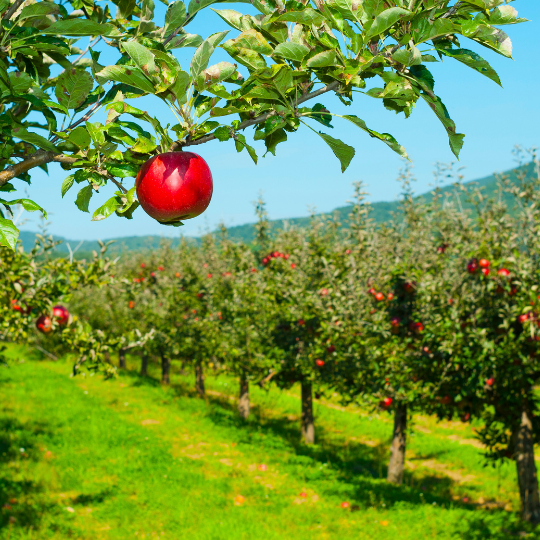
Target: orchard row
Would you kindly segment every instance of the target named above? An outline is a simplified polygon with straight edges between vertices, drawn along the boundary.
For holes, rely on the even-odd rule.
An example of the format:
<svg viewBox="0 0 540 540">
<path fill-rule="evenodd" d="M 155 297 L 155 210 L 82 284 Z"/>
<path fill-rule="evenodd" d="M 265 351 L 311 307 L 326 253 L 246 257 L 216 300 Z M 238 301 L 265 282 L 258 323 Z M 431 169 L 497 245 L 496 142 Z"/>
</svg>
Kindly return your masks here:
<svg viewBox="0 0 540 540">
<path fill-rule="evenodd" d="M 74 343 L 73 334 L 77 334 L 78 364 L 109 368 L 110 351 L 117 349 L 122 367 L 128 349 L 141 355 L 141 371 L 145 375 L 149 359 L 158 358 L 162 365 L 162 383 L 169 383 L 171 361 L 193 369 L 197 391 L 204 396 L 204 373 L 209 369 L 239 378 L 239 414 L 249 416 L 249 385 L 286 387 L 301 386 L 302 436 L 307 445 L 316 442 L 313 400 L 337 392 L 343 401 L 394 414 L 394 430 L 388 474 L 389 482 L 402 483 L 408 422 L 415 413 L 435 414 L 439 418 L 478 422 L 477 435 L 484 444 L 489 460 L 516 460 L 524 520 L 539 521 L 540 515 L 534 449 L 540 433 L 535 386 L 540 375 L 540 248 L 537 240 L 540 233 L 540 171 L 535 160 L 535 174 L 518 174 L 516 179 L 501 178 L 495 198 L 457 185 L 452 192 L 436 191 L 430 199 L 412 198 L 407 171 L 403 174 L 404 190 L 400 210 L 391 222 L 377 225 L 358 185 L 353 210 L 346 225 L 330 217 L 313 219 L 308 229 L 289 227 L 272 236 L 262 202 L 257 207 L 256 239 L 250 246 L 228 239 L 226 229 L 195 242 L 125 256 L 98 279 L 80 285 L 67 304 L 74 320 L 63 327 L 61 317 L 50 310 L 65 291 L 56 291 L 47 311 L 28 315 L 12 307 L 28 304 L 26 276 L 12 272 L 11 294 L 4 309 L 34 325 L 38 315 L 52 316 L 53 332 L 39 340 L 48 351 Z M 20 332 L 11 339 L 28 339 Z"/>
</svg>

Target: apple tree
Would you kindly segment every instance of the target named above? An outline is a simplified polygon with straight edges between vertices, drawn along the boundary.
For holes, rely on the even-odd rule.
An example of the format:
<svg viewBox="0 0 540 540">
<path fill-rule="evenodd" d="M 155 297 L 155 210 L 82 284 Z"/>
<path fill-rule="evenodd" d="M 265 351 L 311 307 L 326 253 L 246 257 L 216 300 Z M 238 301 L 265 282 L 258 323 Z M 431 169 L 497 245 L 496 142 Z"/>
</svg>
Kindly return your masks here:
<svg viewBox="0 0 540 540">
<path fill-rule="evenodd" d="M 211 8 L 217 0 L 161 1 L 168 6 L 163 18 L 153 0 L 114 1 L 107 5 L 90 0 L 50 1 L 6 0 L 0 1 L 0 125 L 1 135 L 0 176 L 0 243 L 14 248 L 18 232 L 11 218 L 11 207 L 18 202 L 30 210 L 42 210 L 38 203 L 19 197 L 34 168 L 48 169 L 50 163 L 59 163 L 68 173 L 62 184 L 62 195 L 77 185 L 76 205 L 88 213 L 90 200 L 109 182 L 117 191 L 93 213 L 92 220 L 102 220 L 113 214 L 130 219 L 139 204 L 132 181 L 147 160 L 162 154 L 161 162 L 168 163 L 170 153 L 213 141 L 233 141 L 238 152 L 246 150 L 255 162 L 259 158 L 247 138 L 263 142 L 270 153 L 302 126 L 316 132 L 329 146 L 345 171 L 355 154 L 353 147 L 326 133 L 333 118 L 349 122 L 405 157 L 405 150 L 390 134 L 377 132 L 356 115 L 332 113 L 320 100 L 331 93 L 347 105 L 355 106 L 358 99 L 373 98 L 384 107 L 409 117 L 419 99 L 425 101 L 446 130 L 452 152 L 457 155 L 464 141 L 434 88 L 435 80 L 427 65 L 440 59 L 453 59 L 500 84 L 498 75 L 485 59 L 465 47 L 468 40 L 510 59 L 512 52 L 511 40 L 500 27 L 522 22 L 515 9 L 503 0 L 415 0 L 310 1 L 251 0 L 248 12 Z M 195 33 L 204 8 L 215 9 L 226 29 L 206 37 Z M 170 107 L 171 116 L 161 120 L 139 107 L 140 98 L 148 95 Z M 181 66 L 175 52 L 193 48 L 190 65 Z M 211 65 L 211 56 L 218 47 L 231 58 Z M 166 223 L 180 225 L 182 220 L 165 218 Z"/>
</svg>

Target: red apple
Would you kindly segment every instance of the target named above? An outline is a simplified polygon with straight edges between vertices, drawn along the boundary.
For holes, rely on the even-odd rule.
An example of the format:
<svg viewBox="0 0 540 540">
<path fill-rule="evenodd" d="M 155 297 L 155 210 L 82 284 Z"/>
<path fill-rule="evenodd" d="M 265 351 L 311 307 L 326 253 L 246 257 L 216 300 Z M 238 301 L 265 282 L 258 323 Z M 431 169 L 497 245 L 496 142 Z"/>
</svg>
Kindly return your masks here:
<svg viewBox="0 0 540 540">
<path fill-rule="evenodd" d="M 394 296 L 394 295 L 391 291 L 389 294 L 388 292 L 387 298 L 389 301 L 393 300 Z"/>
<path fill-rule="evenodd" d="M 328 354 L 329 353 L 331 353 L 335 352 L 336 349 L 334 345 L 330 345 L 327 349 Z"/>
<path fill-rule="evenodd" d="M 266 471 L 267 469 L 267 465 L 265 464 L 261 464 L 258 466 L 258 470 L 261 471 Z"/>
<path fill-rule="evenodd" d="M 302 319 L 299 319 L 298 321 L 298 325 L 303 326 L 305 323 L 306 322 Z"/>
<path fill-rule="evenodd" d="M 324 288 L 323 288 L 320 293 L 322 297 L 323 296 L 324 296 L 328 295 L 328 289 Z"/>
<path fill-rule="evenodd" d="M 53 316 L 61 327 L 67 324 L 69 320 L 69 313 L 67 309 L 63 306 L 59 305 L 55 305 L 57 306 L 54 306 L 52 312 Z"/>
<path fill-rule="evenodd" d="M 340 506 L 344 509 L 348 509 L 350 507 L 350 503 L 346 501 L 342 502 Z"/>
<path fill-rule="evenodd" d="M 381 292 L 379 292 L 375 294 L 375 299 L 379 302 L 384 300 L 384 294 Z"/>
<path fill-rule="evenodd" d="M 523 314 L 519 316 L 518 317 L 518 323 L 519 321 L 522 325 L 523 324 L 529 319 L 528 314 Z"/>
<path fill-rule="evenodd" d="M 190 152 L 169 152 L 156 155 L 147 161 L 141 168 L 136 179 L 136 187 L 138 200 L 146 213 L 158 221 L 165 223 L 170 223 L 193 218 L 204 212 L 210 203 L 213 190 L 213 184 L 211 172 L 206 162 L 197 154 Z"/>
<path fill-rule="evenodd" d="M 479 264 L 480 268 L 489 268 L 490 264 L 489 260 L 485 259 L 481 258 L 483 259 L 480 259 Z"/>
<path fill-rule="evenodd" d="M 141 263 L 140 267 L 144 269 L 146 267 L 145 263 Z"/>
<path fill-rule="evenodd" d="M 405 292 L 410 293 L 414 292 L 414 291 L 416 287 L 416 283 L 414 282 L 405 282 L 403 286 Z"/>
<path fill-rule="evenodd" d="M 12 309 L 21 312 L 25 311 L 24 310 L 19 304 L 18 306 L 17 300 L 13 299 L 14 300 L 11 300 Z"/>
<path fill-rule="evenodd" d="M 315 362 L 318 367 L 323 367 L 325 363 L 323 360 L 319 359 L 318 358 Z"/>
<path fill-rule="evenodd" d="M 297 266 L 293 263 L 291 265 L 292 270 L 293 269 Z"/>
<path fill-rule="evenodd" d="M 307 493 L 304 491 L 302 491 L 299 495 L 299 497 L 303 498 L 307 498 Z"/>
<path fill-rule="evenodd" d="M 505 268 L 502 268 L 497 271 L 499 272 L 497 272 L 500 277 L 507 277 L 510 275 L 510 271 Z"/>
<path fill-rule="evenodd" d="M 486 380 L 486 384 L 491 387 L 492 386 L 494 385 L 495 381 L 496 380 L 492 377 Z"/>
<path fill-rule="evenodd" d="M 134 301 L 129 301 L 129 304 L 128 305 L 129 309 L 133 309 L 135 305 Z"/>
<path fill-rule="evenodd" d="M 346 254 L 350 254 L 351 252 L 350 248 L 349 250 L 348 248 L 346 251 Z"/>
<path fill-rule="evenodd" d="M 396 328 L 399 327 L 400 323 L 401 323 L 401 319 L 397 317 L 393 317 L 390 322 L 391 326 Z"/>
<path fill-rule="evenodd" d="M 36 324 L 36 326 L 39 331 L 45 334 L 49 333 L 51 332 L 53 328 L 51 318 L 46 315 L 42 315 L 37 319 Z"/>
<path fill-rule="evenodd" d="M 384 407 L 390 407 L 393 401 L 394 400 L 390 397 L 385 397 L 382 403 L 383 403 Z"/>
<path fill-rule="evenodd" d="M 490 273 L 490 269 L 488 268 L 483 267 L 482 269 L 481 267 L 481 271 L 483 275 L 487 277 Z"/>
<path fill-rule="evenodd" d="M 422 323 L 420 322 L 411 322 L 409 325 L 409 329 L 415 333 L 421 333 L 424 329 L 424 327 Z"/>
<path fill-rule="evenodd" d="M 470 260 L 467 265 L 467 271 L 472 274 L 473 273 L 475 273 L 478 269 L 478 262 L 476 258 L 474 258 Z"/>
</svg>

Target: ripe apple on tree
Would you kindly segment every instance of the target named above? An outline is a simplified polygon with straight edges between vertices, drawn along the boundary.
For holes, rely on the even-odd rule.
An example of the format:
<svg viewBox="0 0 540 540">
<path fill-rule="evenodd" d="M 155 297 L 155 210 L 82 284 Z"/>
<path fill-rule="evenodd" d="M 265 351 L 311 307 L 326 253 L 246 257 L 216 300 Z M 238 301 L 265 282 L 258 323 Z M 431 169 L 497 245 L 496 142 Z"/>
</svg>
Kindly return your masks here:
<svg viewBox="0 0 540 540">
<path fill-rule="evenodd" d="M 210 170 L 206 162 L 198 155 L 192 152 L 167 152 L 155 156 L 148 160 L 141 168 L 136 179 L 136 188 L 138 200 L 146 213 L 161 223 L 170 224 L 178 223 L 182 220 L 194 218 L 204 212 L 210 203 L 213 191 L 213 182 Z"/>
</svg>

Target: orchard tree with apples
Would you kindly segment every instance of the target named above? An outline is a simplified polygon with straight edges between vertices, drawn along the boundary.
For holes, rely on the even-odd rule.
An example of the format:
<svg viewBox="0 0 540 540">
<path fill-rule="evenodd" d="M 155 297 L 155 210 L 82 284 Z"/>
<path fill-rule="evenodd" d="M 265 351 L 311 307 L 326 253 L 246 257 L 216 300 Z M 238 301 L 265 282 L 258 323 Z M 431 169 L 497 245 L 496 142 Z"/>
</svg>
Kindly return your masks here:
<svg viewBox="0 0 540 540">
<path fill-rule="evenodd" d="M 447 353 L 448 361 L 443 387 L 455 412 L 466 422 L 473 415 L 481 418 L 482 425 L 476 435 L 486 447 L 486 456 L 494 461 L 515 459 L 524 521 L 540 524 L 540 501 L 534 447 L 540 440 L 540 423 L 538 415 L 538 396 L 534 389 L 540 380 L 539 348 L 540 338 L 540 292 L 539 287 L 540 273 L 538 243 L 540 224 L 538 212 L 540 181 L 540 163 L 534 153 L 532 175 L 522 169 L 515 182 L 503 177 L 499 179 L 499 192 L 489 199 L 479 190 L 470 195 L 473 211 L 467 233 L 468 240 L 459 254 L 459 268 L 451 284 L 453 303 L 446 320 L 442 322 L 436 332 L 438 341 Z"/>
<path fill-rule="evenodd" d="M 356 152 L 353 147 L 326 133 L 334 118 L 349 122 L 405 157 L 405 149 L 389 134 L 375 131 L 356 115 L 331 113 L 318 98 L 334 93 L 344 104 L 354 105 L 361 96 L 381 101 L 384 107 L 409 117 L 420 98 L 427 103 L 446 130 L 452 152 L 458 156 L 465 136 L 458 132 L 435 88 L 434 77 L 426 65 L 449 57 L 500 84 L 499 77 L 486 60 L 465 46 L 467 39 L 510 59 L 513 44 L 501 27 L 525 21 L 503 0 L 378 0 L 310 2 L 251 0 L 256 15 L 212 7 L 218 0 L 168 1 L 164 19 L 157 15 L 154 0 L 114 1 L 107 5 L 89 0 L 52 1 L 0 0 L 0 126 L 2 142 L 0 160 L 0 243 L 14 249 L 19 232 L 11 218 L 13 205 L 20 204 L 27 210 L 45 212 L 39 204 L 19 195 L 31 178 L 32 170 L 59 163 L 68 173 L 61 186 L 62 196 L 77 184 L 76 206 L 88 213 L 90 201 L 110 182 L 118 190 L 93 213 L 92 220 L 102 220 L 113 214 L 130 219 L 138 206 L 164 224 L 178 226 L 206 209 L 212 193 L 212 176 L 203 158 L 187 150 L 213 140 L 234 142 L 237 151 L 247 151 L 255 162 L 258 158 L 248 139 L 264 141 L 267 151 L 275 154 L 277 145 L 302 127 L 313 130 L 327 143 L 345 171 Z M 193 32 L 204 8 L 214 9 L 228 29 L 205 37 Z M 136 105 L 145 95 L 161 101 L 171 109 L 171 117 L 157 118 Z M 189 67 L 182 68 L 174 52 L 190 47 L 194 49 Z M 232 60 L 211 64 L 211 56 L 220 47 Z"/>
</svg>

